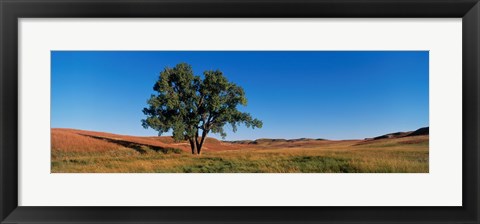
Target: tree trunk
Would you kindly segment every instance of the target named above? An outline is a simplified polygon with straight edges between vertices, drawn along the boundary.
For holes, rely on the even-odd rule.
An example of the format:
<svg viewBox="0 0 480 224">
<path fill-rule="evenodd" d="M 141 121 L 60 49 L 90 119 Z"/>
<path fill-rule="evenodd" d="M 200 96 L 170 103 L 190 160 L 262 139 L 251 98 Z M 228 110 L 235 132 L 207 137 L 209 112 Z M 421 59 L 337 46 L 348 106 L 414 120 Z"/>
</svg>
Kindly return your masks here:
<svg viewBox="0 0 480 224">
<path fill-rule="evenodd" d="M 198 128 L 195 134 L 195 141 L 197 152 L 197 154 L 200 154 L 200 151 L 199 151 L 201 147 L 199 147 L 200 143 L 199 145 L 198 136 L 199 138 L 198 133 Z"/>
<path fill-rule="evenodd" d="M 201 152 L 202 147 L 208 133 L 209 132 L 204 130 L 202 133 L 201 139 L 199 144 L 197 140 L 197 153 L 200 154 Z"/>
<path fill-rule="evenodd" d="M 193 139 L 189 139 L 190 145 L 191 146 L 192 154 L 195 154 L 196 152 L 196 143 Z"/>
</svg>

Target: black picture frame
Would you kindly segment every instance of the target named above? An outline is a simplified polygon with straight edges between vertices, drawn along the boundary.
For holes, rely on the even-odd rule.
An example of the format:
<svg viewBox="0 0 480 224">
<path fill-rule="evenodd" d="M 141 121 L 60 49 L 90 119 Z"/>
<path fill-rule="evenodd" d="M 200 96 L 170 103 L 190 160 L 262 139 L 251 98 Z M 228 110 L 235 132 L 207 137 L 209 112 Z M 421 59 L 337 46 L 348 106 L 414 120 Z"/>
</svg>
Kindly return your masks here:
<svg viewBox="0 0 480 224">
<path fill-rule="evenodd" d="M 120 0 L 116 1 L 100 0 L 0 0 L 1 23 L 0 28 L 1 37 L 0 114 L 0 215 L 1 223 L 479 223 L 479 169 L 480 159 L 478 150 L 479 142 L 479 120 L 480 30 L 480 5 L 477 0 L 255 0 Z M 75 18 L 77 17 L 93 18 L 152 17 L 213 17 L 217 18 L 238 17 L 280 18 L 301 17 L 397 18 L 462 18 L 462 41 L 463 129 L 463 206 L 459 207 L 32 207 L 18 206 L 18 72 L 18 18 Z"/>
</svg>

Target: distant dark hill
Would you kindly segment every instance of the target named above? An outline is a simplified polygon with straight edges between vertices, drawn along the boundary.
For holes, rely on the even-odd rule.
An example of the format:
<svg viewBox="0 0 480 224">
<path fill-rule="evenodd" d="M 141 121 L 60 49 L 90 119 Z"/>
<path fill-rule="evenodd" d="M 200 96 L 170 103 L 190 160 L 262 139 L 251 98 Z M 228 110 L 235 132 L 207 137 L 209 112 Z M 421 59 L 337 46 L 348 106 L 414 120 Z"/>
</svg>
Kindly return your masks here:
<svg viewBox="0 0 480 224">
<path fill-rule="evenodd" d="M 364 140 L 375 140 L 384 139 L 399 138 L 413 136 L 425 135 L 429 135 L 429 127 L 423 127 L 414 131 L 403 132 L 399 132 L 391 133 L 375 137 L 371 138 L 367 138 Z"/>
<path fill-rule="evenodd" d="M 414 136 L 425 135 L 429 135 L 429 127 L 424 127 L 419 129 L 418 129 L 415 131 L 407 135 L 408 136 Z"/>
<path fill-rule="evenodd" d="M 407 136 L 412 133 L 414 132 L 394 132 L 396 133 L 391 133 L 379 136 L 373 138 L 373 140 L 383 139 L 394 138 L 398 138 Z"/>
</svg>

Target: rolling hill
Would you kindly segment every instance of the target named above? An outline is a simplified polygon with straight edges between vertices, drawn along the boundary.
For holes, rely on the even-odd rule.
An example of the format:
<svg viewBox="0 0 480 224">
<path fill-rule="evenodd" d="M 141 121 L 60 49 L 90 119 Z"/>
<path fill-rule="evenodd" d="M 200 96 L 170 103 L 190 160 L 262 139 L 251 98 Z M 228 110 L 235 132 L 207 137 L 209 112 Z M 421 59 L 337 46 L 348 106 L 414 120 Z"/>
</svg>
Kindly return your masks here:
<svg viewBox="0 0 480 224">
<path fill-rule="evenodd" d="M 137 151 L 141 153 L 151 150 L 167 153 L 173 153 L 190 152 L 190 146 L 188 142 L 174 142 L 170 136 L 151 136 L 145 137 L 113 134 L 111 133 L 72 129 L 62 128 L 51 128 L 51 138 L 52 150 L 74 152 L 98 152 L 114 150 L 121 148 L 129 148 Z M 306 138 L 292 139 L 272 139 L 264 138 L 253 140 L 231 141 L 221 141 L 214 138 L 207 138 L 203 149 L 206 151 L 219 151 L 238 150 L 247 148 L 250 149 L 292 148 L 307 148 L 327 146 L 334 144 L 342 144 L 346 146 L 364 145 L 385 142 L 394 139 L 402 138 L 404 140 L 395 142 L 405 142 L 412 141 L 416 142 L 423 141 L 428 141 L 428 126 L 415 131 L 405 132 L 398 132 L 361 140 L 331 140 Z M 415 136 L 427 136 L 427 138 L 423 137 L 419 138 Z"/>
</svg>

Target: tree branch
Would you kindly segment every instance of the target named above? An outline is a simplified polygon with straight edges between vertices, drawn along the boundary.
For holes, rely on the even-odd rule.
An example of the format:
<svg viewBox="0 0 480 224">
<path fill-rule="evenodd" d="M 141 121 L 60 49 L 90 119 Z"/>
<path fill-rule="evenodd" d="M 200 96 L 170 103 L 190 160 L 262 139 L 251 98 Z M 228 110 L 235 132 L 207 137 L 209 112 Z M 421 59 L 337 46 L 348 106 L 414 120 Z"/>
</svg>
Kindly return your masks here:
<svg viewBox="0 0 480 224">
<path fill-rule="evenodd" d="M 212 122 L 215 117 L 216 116 L 211 114 L 213 113 L 210 113 L 208 118 L 206 124 L 204 124 L 204 130 L 209 131 L 212 126 Z"/>
</svg>

